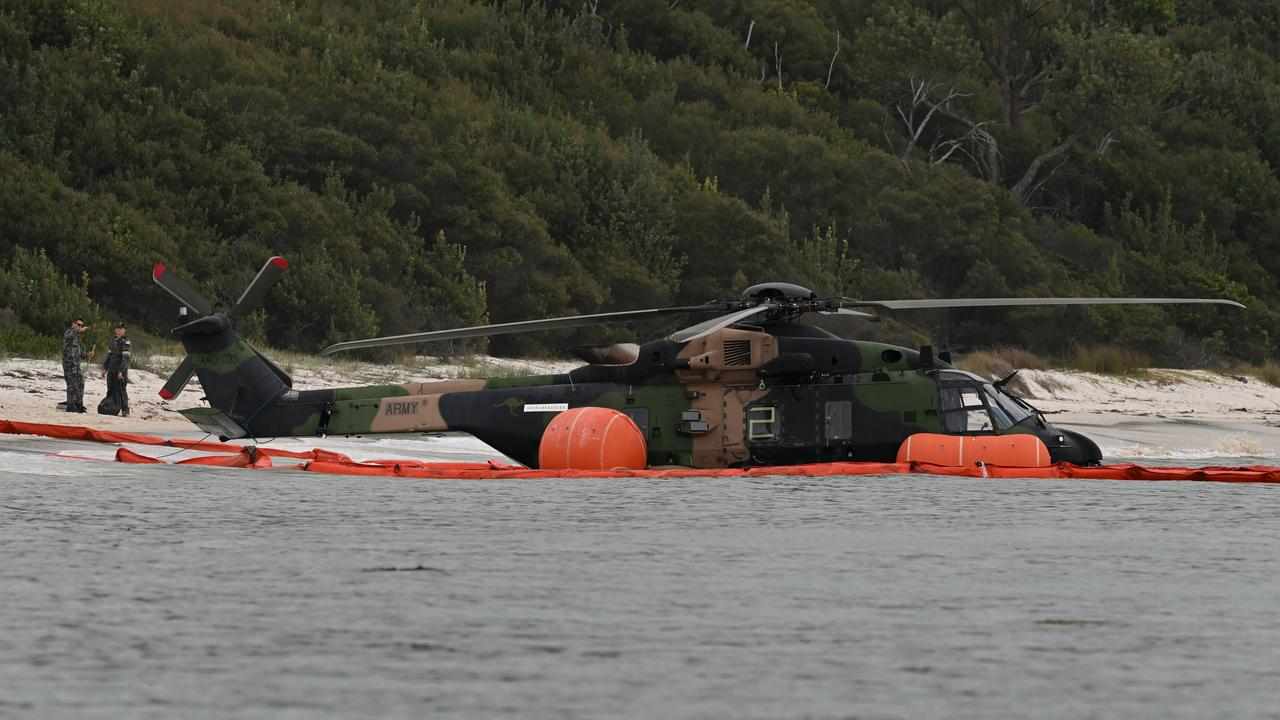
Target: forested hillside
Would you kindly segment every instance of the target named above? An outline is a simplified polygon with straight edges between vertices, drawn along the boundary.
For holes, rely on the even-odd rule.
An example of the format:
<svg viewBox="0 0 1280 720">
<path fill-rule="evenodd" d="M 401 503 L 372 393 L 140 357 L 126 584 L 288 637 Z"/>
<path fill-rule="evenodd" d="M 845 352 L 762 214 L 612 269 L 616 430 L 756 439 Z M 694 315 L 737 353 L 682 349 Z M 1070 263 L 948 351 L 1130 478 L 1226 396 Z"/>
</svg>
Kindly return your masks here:
<svg viewBox="0 0 1280 720">
<path fill-rule="evenodd" d="M 829 293 L 867 298 L 1014 295 L 1151 295 L 1228 297 L 1250 307 L 999 311 L 906 319 L 946 330 L 956 345 L 1009 343 L 1061 354 L 1073 343 L 1113 342 L 1141 348 L 1165 363 L 1202 363 L 1228 356 L 1259 362 L 1280 343 L 1280 176 L 1280 4 L 1242 0 L 404 0 L 13 0 L 0 7 L 0 308 L 4 332 L 58 334 L 69 312 L 117 315 L 160 332 L 173 323 L 172 303 L 148 283 L 151 264 L 160 258 L 213 293 L 234 297 L 270 253 L 287 255 L 292 269 L 248 331 L 276 346 L 310 349 L 350 337 L 721 298 L 764 279 L 790 280 Z M 620 329 L 493 341 L 496 352 L 545 351 L 554 344 L 629 335 Z"/>
</svg>

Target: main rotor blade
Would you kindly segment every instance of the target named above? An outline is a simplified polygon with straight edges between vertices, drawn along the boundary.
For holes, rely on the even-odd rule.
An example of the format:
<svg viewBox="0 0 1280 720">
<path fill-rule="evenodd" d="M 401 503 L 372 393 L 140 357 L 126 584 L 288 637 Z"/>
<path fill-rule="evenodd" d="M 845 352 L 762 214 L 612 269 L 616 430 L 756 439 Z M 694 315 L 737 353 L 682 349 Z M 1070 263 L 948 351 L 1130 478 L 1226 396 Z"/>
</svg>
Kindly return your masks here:
<svg viewBox="0 0 1280 720">
<path fill-rule="evenodd" d="M 842 299 L 842 305 L 856 307 L 873 307 L 891 310 L 904 310 L 993 307 L 1057 306 L 1070 305 L 1123 305 L 1146 304 L 1218 304 L 1244 308 L 1242 304 L 1231 300 L 1206 298 L 1123 298 L 1088 297 L 1084 298 L 977 298 L 898 300 L 866 300 Z"/>
<path fill-rule="evenodd" d="M 704 305 L 655 308 L 512 322 L 366 339 L 337 343 L 324 348 L 320 354 L 326 356 L 350 350 L 478 337 L 482 337 L 596 325 L 609 322 L 695 312 L 709 312 L 725 310 L 723 302 Z"/>
<path fill-rule="evenodd" d="M 260 305 L 270 289 L 288 267 L 288 262 L 284 257 L 274 256 L 267 260 L 253 280 L 246 288 L 229 313 L 229 317 L 234 318 L 252 311 Z"/>
<path fill-rule="evenodd" d="M 841 307 L 834 310 L 829 310 L 817 311 L 822 315 L 835 315 L 864 318 L 876 318 L 876 315 L 849 309 L 847 308 Z"/>
<path fill-rule="evenodd" d="M 212 304 L 193 287 L 180 277 L 168 270 L 164 263 L 158 262 L 153 266 L 153 279 L 155 283 L 175 298 L 201 316 L 210 314 L 213 309 Z"/>
<path fill-rule="evenodd" d="M 159 393 L 160 397 L 166 400 L 172 400 L 184 390 L 195 370 L 194 363 L 190 356 L 186 356 L 168 379 Z"/>
<path fill-rule="evenodd" d="M 677 342 L 690 342 L 742 321 L 754 315 L 766 312 L 775 309 L 776 305 L 769 303 L 765 303 L 705 321 L 683 329 L 671 334 L 667 339 Z"/>
</svg>

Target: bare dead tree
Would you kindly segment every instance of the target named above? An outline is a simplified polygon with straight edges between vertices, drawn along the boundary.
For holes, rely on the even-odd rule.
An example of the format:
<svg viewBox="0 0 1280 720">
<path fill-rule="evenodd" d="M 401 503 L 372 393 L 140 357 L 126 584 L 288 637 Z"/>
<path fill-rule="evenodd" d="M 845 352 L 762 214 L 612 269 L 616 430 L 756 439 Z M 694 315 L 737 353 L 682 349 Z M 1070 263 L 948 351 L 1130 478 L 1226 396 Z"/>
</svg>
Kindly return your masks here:
<svg viewBox="0 0 1280 720">
<path fill-rule="evenodd" d="M 750 21 L 748 31 L 744 45 L 744 49 L 749 49 L 753 30 L 756 23 L 754 19 Z"/>
<path fill-rule="evenodd" d="M 1032 162 L 1023 176 L 1011 190 L 1024 206 L 1028 204 L 1033 196 L 1046 184 L 1067 161 L 1065 153 L 1080 143 L 1078 133 L 1071 133 L 1064 141 L 1038 156 Z M 1094 148 L 1094 153 L 1101 158 L 1117 141 L 1114 130 L 1105 133 Z M 1038 178 L 1045 164 L 1057 158 L 1061 158 L 1048 173 L 1044 174 L 1043 178 Z"/>
<path fill-rule="evenodd" d="M 1101 139 L 1095 149 L 1095 153 L 1099 156 L 1105 156 L 1111 146 L 1117 143 L 1114 131 L 1108 131 Z"/>
<path fill-rule="evenodd" d="M 931 147 L 931 159 L 938 152 L 947 151 L 933 163 L 937 164 L 946 160 L 953 152 L 958 151 L 967 157 L 983 178 L 996 177 L 1000 174 L 999 160 L 1000 154 L 997 140 L 986 128 L 991 123 L 985 121 L 976 123 L 958 140 L 940 143 L 937 152 Z M 947 146 L 952 142 L 957 143 L 953 146 Z"/>
<path fill-rule="evenodd" d="M 824 86 L 825 89 L 829 89 L 832 78 L 834 67 L 841 48 L 841 40 L 840 31 L 837 27 L 835 34 L 835 49 L 831 60 L 829 66 L 826 82 Z"/>
<path fill-rule="evenodd" d="M 938 109 L 942 114 L 965 127 L 967 140 L 965 154 L 971 159 L 983 178 L 990 182 L 998 184 L 1002 182 L 1002 165 L 1000 161 L 1001 155 L 997 139 L 986 128 L 990 123 L 986 121 L 975 121 L 949 103 L 939 105 Z"/>
<path fill-rule="evenodd" d="M 905 110 L 901 105 L 896 105 L 895 109 L 905 128 L 908 136 L 908 143 L 899 155 L 899 159 L 905 164 L 934 116 L 937 112 L 956 98 L 967 96 L 953 88 L 940 100 L 933 100 L 931 96 L 934 86 L 926 80 L 913 78 L 909 80 L 912 96 L 909 108 Z M 922 117 L 919 116 L 921 110 L 927 108 Z"/>
<path fill-rule="evenodd" d="M 778 87 L 779 91 L 783 91 L 782 64 L 780 51 L 778 42 L 775 42 L 774 54 L 775 56 L 775 66 L 776 70 Z"/>
<path fill-rule="evenodd" d="M 930 164 L 939 164 L 960 153 L 966 156 L 984 179 L 995 184 L 1004 184 L 1002 159 L 998 139 L 989 131 L 990 121 L 975 121 L 954 105 L 954 101 L 967 95 L 952 88 L 939 99 L 933 97 L 937 86 L 928 81 L 910 78 L 912 93 L 909 109 L 905 109 L 900 105 L 894 107 L 908 134 L 908 142 L 898 157 L 904 166 L 937 113 L 965 127 L 965 133 L 959 138 L 939 139 L 931 144 L 928 152 Z M 1068 160 L 1067 153 L 1080 144 L 1080 134 L 1074 131 L 1057 144 L 1036 156 L 1009 189 L 1021 205 L 1028 207 L 1031 200 Z M 1117 141 L 1114 131 L 1105 134 L 1099 141 L 1094 150 L 1097 155 L 1104 155 Z"/>
<path fill-rule="evenodd" d="M 994 138 L 984 127 L 988 123 L 982 122 L 971 128 L 960 138 L 941 140 L 936 141 L 929 147 L 929 164 L 938 165 L 950 159 L 953 154 L 960 152 L 970 159 L 975 165 L 983 165 L 981 158 L 986 158 L 988 154 L 984 151 L 995 142 Z M 969 148 L 977 148 L 979 152 L 975 152 Z"/>
<path fill-rule="evenodd" d="M 1062 164 L 1061 162 L 1040 182 L 1036 183 L 1037 177 L 1041 171 L 1044 164 L 1062 155 L 1076 144 L 1077 135 L 1073 132 L 1061 143 L 1036 157 L 1027 168 L 1022 177 L 1011 189 L 1016 198 L 1025 206 L 1031 197 L 1057 170 Z"/>
</svg>

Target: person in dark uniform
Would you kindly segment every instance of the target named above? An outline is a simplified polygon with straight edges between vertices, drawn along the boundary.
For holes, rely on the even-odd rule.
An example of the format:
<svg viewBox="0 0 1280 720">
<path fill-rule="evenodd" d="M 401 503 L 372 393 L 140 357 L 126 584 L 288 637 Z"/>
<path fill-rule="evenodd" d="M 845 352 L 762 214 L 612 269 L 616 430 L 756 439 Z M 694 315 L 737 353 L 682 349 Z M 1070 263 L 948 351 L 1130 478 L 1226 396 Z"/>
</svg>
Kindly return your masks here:
<svg viewBox="0 0 1280 720">
<path fill-rule="evenodd" d="M 129 400 L 127 390 L 129 368 L 131 356 L 131 341 L 126 337 L 127 330 L 122 322 L 114 327 L 114 336 L 110 342 L 103 367 L 107 383 L 107 396 L 119 410 L 120 416 L 129 417 Z"/>
<path fill-rule="evenodd" d="M 81 319 L 74 319 L 64 334 L 63 357 L 64 376 L 67 388 L 67 398 L 64 411 L 82 413 L 86 412 L 83 402 L 84 390 L 84 379 L 81 363 L 84 357 L 84 352 L 81 343 L 81 336 L 88 328 Z"/>
</svg>

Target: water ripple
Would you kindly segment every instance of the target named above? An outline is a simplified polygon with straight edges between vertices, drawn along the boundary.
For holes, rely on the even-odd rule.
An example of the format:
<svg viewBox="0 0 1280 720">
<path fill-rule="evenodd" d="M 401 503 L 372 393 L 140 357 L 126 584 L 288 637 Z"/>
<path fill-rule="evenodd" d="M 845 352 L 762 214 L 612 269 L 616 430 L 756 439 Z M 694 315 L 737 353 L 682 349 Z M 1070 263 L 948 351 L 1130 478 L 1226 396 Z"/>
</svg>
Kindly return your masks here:
<svg viewBox="0 0 1280 720">
<path fill-rule="evenodd" d="M 1280 496 L 1269 488 L 1160 483 L 968 480 L 919 477 L 496 482 L 431 482 L 98 465 L 76 476 L 0 471 L 0 624 L 0 715 L 81 716 L 171 716 L 692 717 L 1272 717 L 1280 625 L 1273 608 L 1280 574 Z"/>
</svg>

